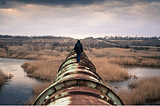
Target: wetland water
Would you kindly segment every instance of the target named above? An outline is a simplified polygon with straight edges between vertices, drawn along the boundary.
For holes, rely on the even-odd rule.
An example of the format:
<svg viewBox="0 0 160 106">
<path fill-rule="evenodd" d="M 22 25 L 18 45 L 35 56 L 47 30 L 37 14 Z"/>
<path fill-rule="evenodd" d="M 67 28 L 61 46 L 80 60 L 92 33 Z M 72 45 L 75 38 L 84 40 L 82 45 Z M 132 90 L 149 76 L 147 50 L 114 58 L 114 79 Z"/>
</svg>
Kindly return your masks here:
<svg viewBox="0 0 160 106">
<path fill-rule="evenodd" d="M 135 80 L 138 80 L 144 77 L 145 77 L 160 76 L 160 68 L 156 68 L 146 67 L 142 67 L 139 66 L 135 67 L 125 67 L 126 70 L 128 70 L 128 73 L 133 76 L 136 75 L 138 79 L 136 79 L 132 78 L 124 81 L 118 82 L 113 82 L 109 83 L 109 87 L 110 86 L 116 91 L 124 89 L 122 90 L 128 90 L 128 83 Z"/>
<path fill-rule="evenodd" d="M 10 80 L 10 81 L 6 83 L 1 87 L 0 92 L 0 105 L 14 105 L 23 104 L 23 102 L 28 100 L 31 95 L 32 97 L 32 85 L 38 84 L 42 83 L 32 78 L 27 77 L 26 75 L 27 75 L 24 71 L 22 67 L 21 69 L 21 64 L 28 61 L 32 61 L 30 60 L 22 59 L 6 58 L 0 58 L 0 69 L 6 74 L 10 74 L 14 75 Z"/>
</svg>

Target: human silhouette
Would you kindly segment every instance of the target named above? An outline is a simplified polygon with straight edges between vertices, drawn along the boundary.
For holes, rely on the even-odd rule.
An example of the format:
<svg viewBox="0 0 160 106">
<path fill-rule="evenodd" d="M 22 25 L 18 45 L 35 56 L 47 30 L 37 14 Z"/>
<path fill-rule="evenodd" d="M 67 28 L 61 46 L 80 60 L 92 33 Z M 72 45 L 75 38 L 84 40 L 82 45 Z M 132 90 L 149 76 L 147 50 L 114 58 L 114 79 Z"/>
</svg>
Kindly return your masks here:
<svg viewBox="0 0 160 106">
<path fill-rule="evenodd" d="M 77 62 L 79 63 L 80 62 L 81 52 L 83 52 L 83 47 L 80 41 L 79 39 L 75 45 L 74 49 L 77 54 Z"/>
</svg>

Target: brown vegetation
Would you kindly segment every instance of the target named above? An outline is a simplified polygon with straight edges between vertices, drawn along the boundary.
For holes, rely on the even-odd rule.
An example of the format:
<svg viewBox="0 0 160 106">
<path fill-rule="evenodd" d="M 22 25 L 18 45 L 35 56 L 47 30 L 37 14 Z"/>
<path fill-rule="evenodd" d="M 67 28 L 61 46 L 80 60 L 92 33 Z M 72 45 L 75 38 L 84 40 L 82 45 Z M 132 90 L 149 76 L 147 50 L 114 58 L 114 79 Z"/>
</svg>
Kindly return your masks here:
<svg viewBox="0 0 160 106">
<path fill-rule="evenodd" d="M 38 96 L 39 96 L 41 92 L 45 90 L 50 84 L 51 86 L 51 82 L 45 82 L 45 83 L 38 85 L 34 85 L 33 88 L 33 96 L 29 98 L 29 100 L 25 103 L 24 104 L 30 105 L 34 105 L 33 104 Z"/>
<path fill-rule="evenodd" d="M 108 62 L 121 65 L 125 65 L 140 66 L 147 66 L 156 67 L 160 67 L 160 62 L 159 58 L 158 58 L 160 54 L 157 52 L 151 51 L 147 52 L 149 51 L 142 51 L 130 52 L 131 49 L 114 48 L 110 48 L 96 49 L 94 48 L 90 50 L 93 52 L 87 53 L 85 54 L 90 54 L 95 56 L 98 57 L 106 57 L 108 58 Z"/>
<path fill-rule="evenodd" d="M 47 60 L 49 61 L 38 61 L 26 62 L 22 64 L 22 66 L 27 73 L 27 74 L 29 77 L 33 77 L 44 80 L 53 80 L 57 73 L 59 67 L 61 63 L 61 61 Z"/>
<path fill-rule="evenodd" d="M 113 81 L 111 82 L 115 81 L 113 82 L 118 81 L 122 81 L 126 79 L 130 78 L 130 76 L 127 71 L 123 69 L 118 65 L 109 63 L 107 58 L 105 57 L 101 58 L 97 58 L 93 56 L 91 57 L 93 58 L 90 58 L 93 63 L 95 66 L 97 70 L 97 72 L 104 81 L 110 82 Z"/>
<path fill-rule="evenodd" d="M 136 66 L 134 65 L 145 66 L 160 67 L 160 64 L 158 60 L 152 59 L 141 59 L 133 57 L 112 57 L 108 59 L 109 62 L 121 65 L 129 65 Z"/>
<path fill-rule="evenodd" d="M 149 60 L 142 60 L 142 62 L 140 62 L 140 65 L 143 66 L 158 66 L 159 68 L 160 64 L 160 61 L 152 59 L 147 59 Z"/>
<path fill-rule="evenodd" d="M 129 83 L 129 87 L 132 89 L 129 91 L 119 91 L 118 94 L 122 100 L 123 100 L 126 105 L 144 104 L 148 103 L 150 101 L 155 101 L 160 99 L 160 78 L 159 76 L 156 76 L 152 77 L 145 77 L 135 82 L 133 82 Z"/>
<path fill-rule="evenodd" d="M 12 79 L 10 78 L 14 76 L 10 74 L 8 75 L 4 74 L 1 69 L 0 72 L 0 86 L 5 83 L 7 79 Z"/>
<path fill-rule="evenodd" d="M 121 65 L 138 65 L 139 64 L 139 60 L 135 58 L 127 57 L 112 57 L 110 58 L 109 58 L 108 62 L 109 60 L 109 62 Z"/>
<path fill-rule="evenodd" d="M 6 76 L 0 69 L 0 85 L 1 85 L 5 82 Z"/>
</svg>

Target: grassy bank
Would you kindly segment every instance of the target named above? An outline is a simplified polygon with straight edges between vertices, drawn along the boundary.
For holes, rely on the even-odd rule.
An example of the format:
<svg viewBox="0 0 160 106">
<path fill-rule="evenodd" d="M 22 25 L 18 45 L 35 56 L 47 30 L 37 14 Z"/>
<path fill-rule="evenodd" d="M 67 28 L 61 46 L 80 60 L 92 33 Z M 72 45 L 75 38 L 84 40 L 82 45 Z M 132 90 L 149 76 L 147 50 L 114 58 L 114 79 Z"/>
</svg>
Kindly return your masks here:
<svg viewBox="0 0 160 106">
<path fill-rule="evenodd" d="M 42 56 L 38 58 L 40 59 L 36 61 L 26 62 L 21 65 L 27 73 L 27 74 L 29 77 L 33 77 L 38 79 L 52 81 L 57 74 L 58 69 L 60 65 L 61 65 L 65 58 L 65 53 L 61 53 L 63 54 L 60 54 L 56 56 L 42 55 Z"/>
<path fill-rule="evenodd" d="M 102 49 L 92 49 L 92 52 L 90 54 L 94 55 L 96 57 L 104 57 L 108 58 L 108 62 L 120 65 L 138 66 L 143 66 L 156 67 L 160 67 L 160 58 L 159 60 L 160 53 L 158 52 L 152 51 L 138 50 L 134 50 L 134 52 L 132 52 L 132 49 L 115 48 L 104 48 Z"/>
<path fill-rule="evenodd" d="M 22 66 L 27 73 L 28 76 L 33 77 L 44 80 L 53 80 L 57 73 L 59 66 L 62 64 L 63 60 L 58 60 L 58 58 L 56 57 L 52 57 L 52 58 L 46 61 L 41 60 L 37 61 L 27 62 L 23 63 Z M 93 56 L 89 58 L 93 63 L 95 66 L 97 70 L 97 72 L 104 81 L 112 82 L 115 81 L 121 81 L 130 78 L 130 77 L 127 71 L 122 69 L 119 65 L 115 64 L 113 64 L 109 63 L 107 58 L 98 58 Z M 54 59 L 56 60 L 53 60 Z"/>
<path fill-rule="evenodd" d="M 0 87 L 3 83 L 4 85 L 5 80 L 7 77 L 0 69 Z"/>
<path fill-rule="evenodd" d="M 131 105 L 140 104 L 138 105 L 147 104 L 145 103 L 150 102 L 160 100 L 160 78 L 159 76 L 156 76 L 152 77 L 148 77 L 150 78 L 146 77 L 144 78 L 135 82 L 133 82 L 129 83 L 129 87 L 132 89 L 129 91 L 119 91 L 118 95 L 119 95 L 122 100 L 123 100 L 126 105 Z"/>
<path fill-rule="evenodd" d="M 34 85 L 33 88 L 33 95 L 35 96 L 30 97 L 28 101 L 25 103 L 24 104 L 30 105 L 34 105 L 33 104 L 38 96 L 39 96 L 42 91 L 43 91 L 48 87 L 49 87 L 50 84 L 51 86 L 51 82 L 45 82 L 45 83 L 38 85 Z"/>
<path fill-rule="evenodd" d="M 8 79 L 12 79 L 10 78 L 14 76 L 10 74 L 8 75 L 6 75 L 6 74 L 1 71 L 3 70 L 0 70 L 0 88 L 7 80 Z"/>
<path fill-rule="evenodd" d="M 91 59 L 91 60 L 95 66 L 97 70 L 97 72 L 104 81 L 111 82 L 122 81 L 127 79 L 131 77 L 128 73 L 127 70 L 122 69 L 122 67 L 116 64 L 112 64 L 108 62 L 108 58 L 104 57 L 102 58 L 98 58 L 93 56 L 89 58 Z"/>
<path fill-rule="evenodd" d="M 111 57 L 107 60 L 111 63 L 122 65 L 135 66 L 145 66 L 156 67 L 160 67 L 160 60 L 152 59 L 147 59 L 132 57 Z"/>
<path fill-rule="evenodd" d="M 40 60 L 41 61 L 37 61 L 27 62 L 23 63 L 22 66 L 27 73 L 28 76 L 31 77 L 37 78 L 43 80 L 49 80 L 49 81 L 53 80 L 57 73 L 59 67 L 62 62 L 61 61 L 51 60 L 44 61 Z"/>
</svg>

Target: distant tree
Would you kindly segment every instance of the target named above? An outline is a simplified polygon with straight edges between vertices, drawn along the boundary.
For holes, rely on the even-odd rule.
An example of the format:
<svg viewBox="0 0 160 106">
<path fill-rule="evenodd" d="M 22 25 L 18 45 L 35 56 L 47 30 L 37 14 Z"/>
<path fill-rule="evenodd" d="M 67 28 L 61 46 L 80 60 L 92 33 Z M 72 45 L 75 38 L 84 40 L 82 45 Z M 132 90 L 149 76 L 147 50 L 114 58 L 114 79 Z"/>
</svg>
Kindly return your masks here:
<svg viewBox="0 0 160 106">
<path fill-rule="evenodd" d="M 6 50 L 7 52 L 8 50 L 7 44 L 3 43 L 0 43 L 0 48 L 2 48 Z"/>
<path fill-rule="evenodd" d="M 20 46 L 24 45 L 22 43 L 20 39 L 19 46 Z"/>
<path fill-rule="evenodd" d="M 38 51 L 39 50 L 39 46 L 36 42 L 34 43 L 33 44 L 33 50 Z"/>
<path fill-rule="evenodd" d="M 10 45 L 13 46 L 13 40 L 12 38 L 11 43 Z"/>
<path fill-rule="evenodd" d="M 27 46 L 28 50 L 31 51 L 32 50 L 32 46 L 30 42 Z"/>
<path fill-rule="evenodd" d="M 125 46 L 124 44 L 124 48 L 127 48 L 125 49 L 129 48 L 129 46 L 127 43 Z"/>
</svg>

